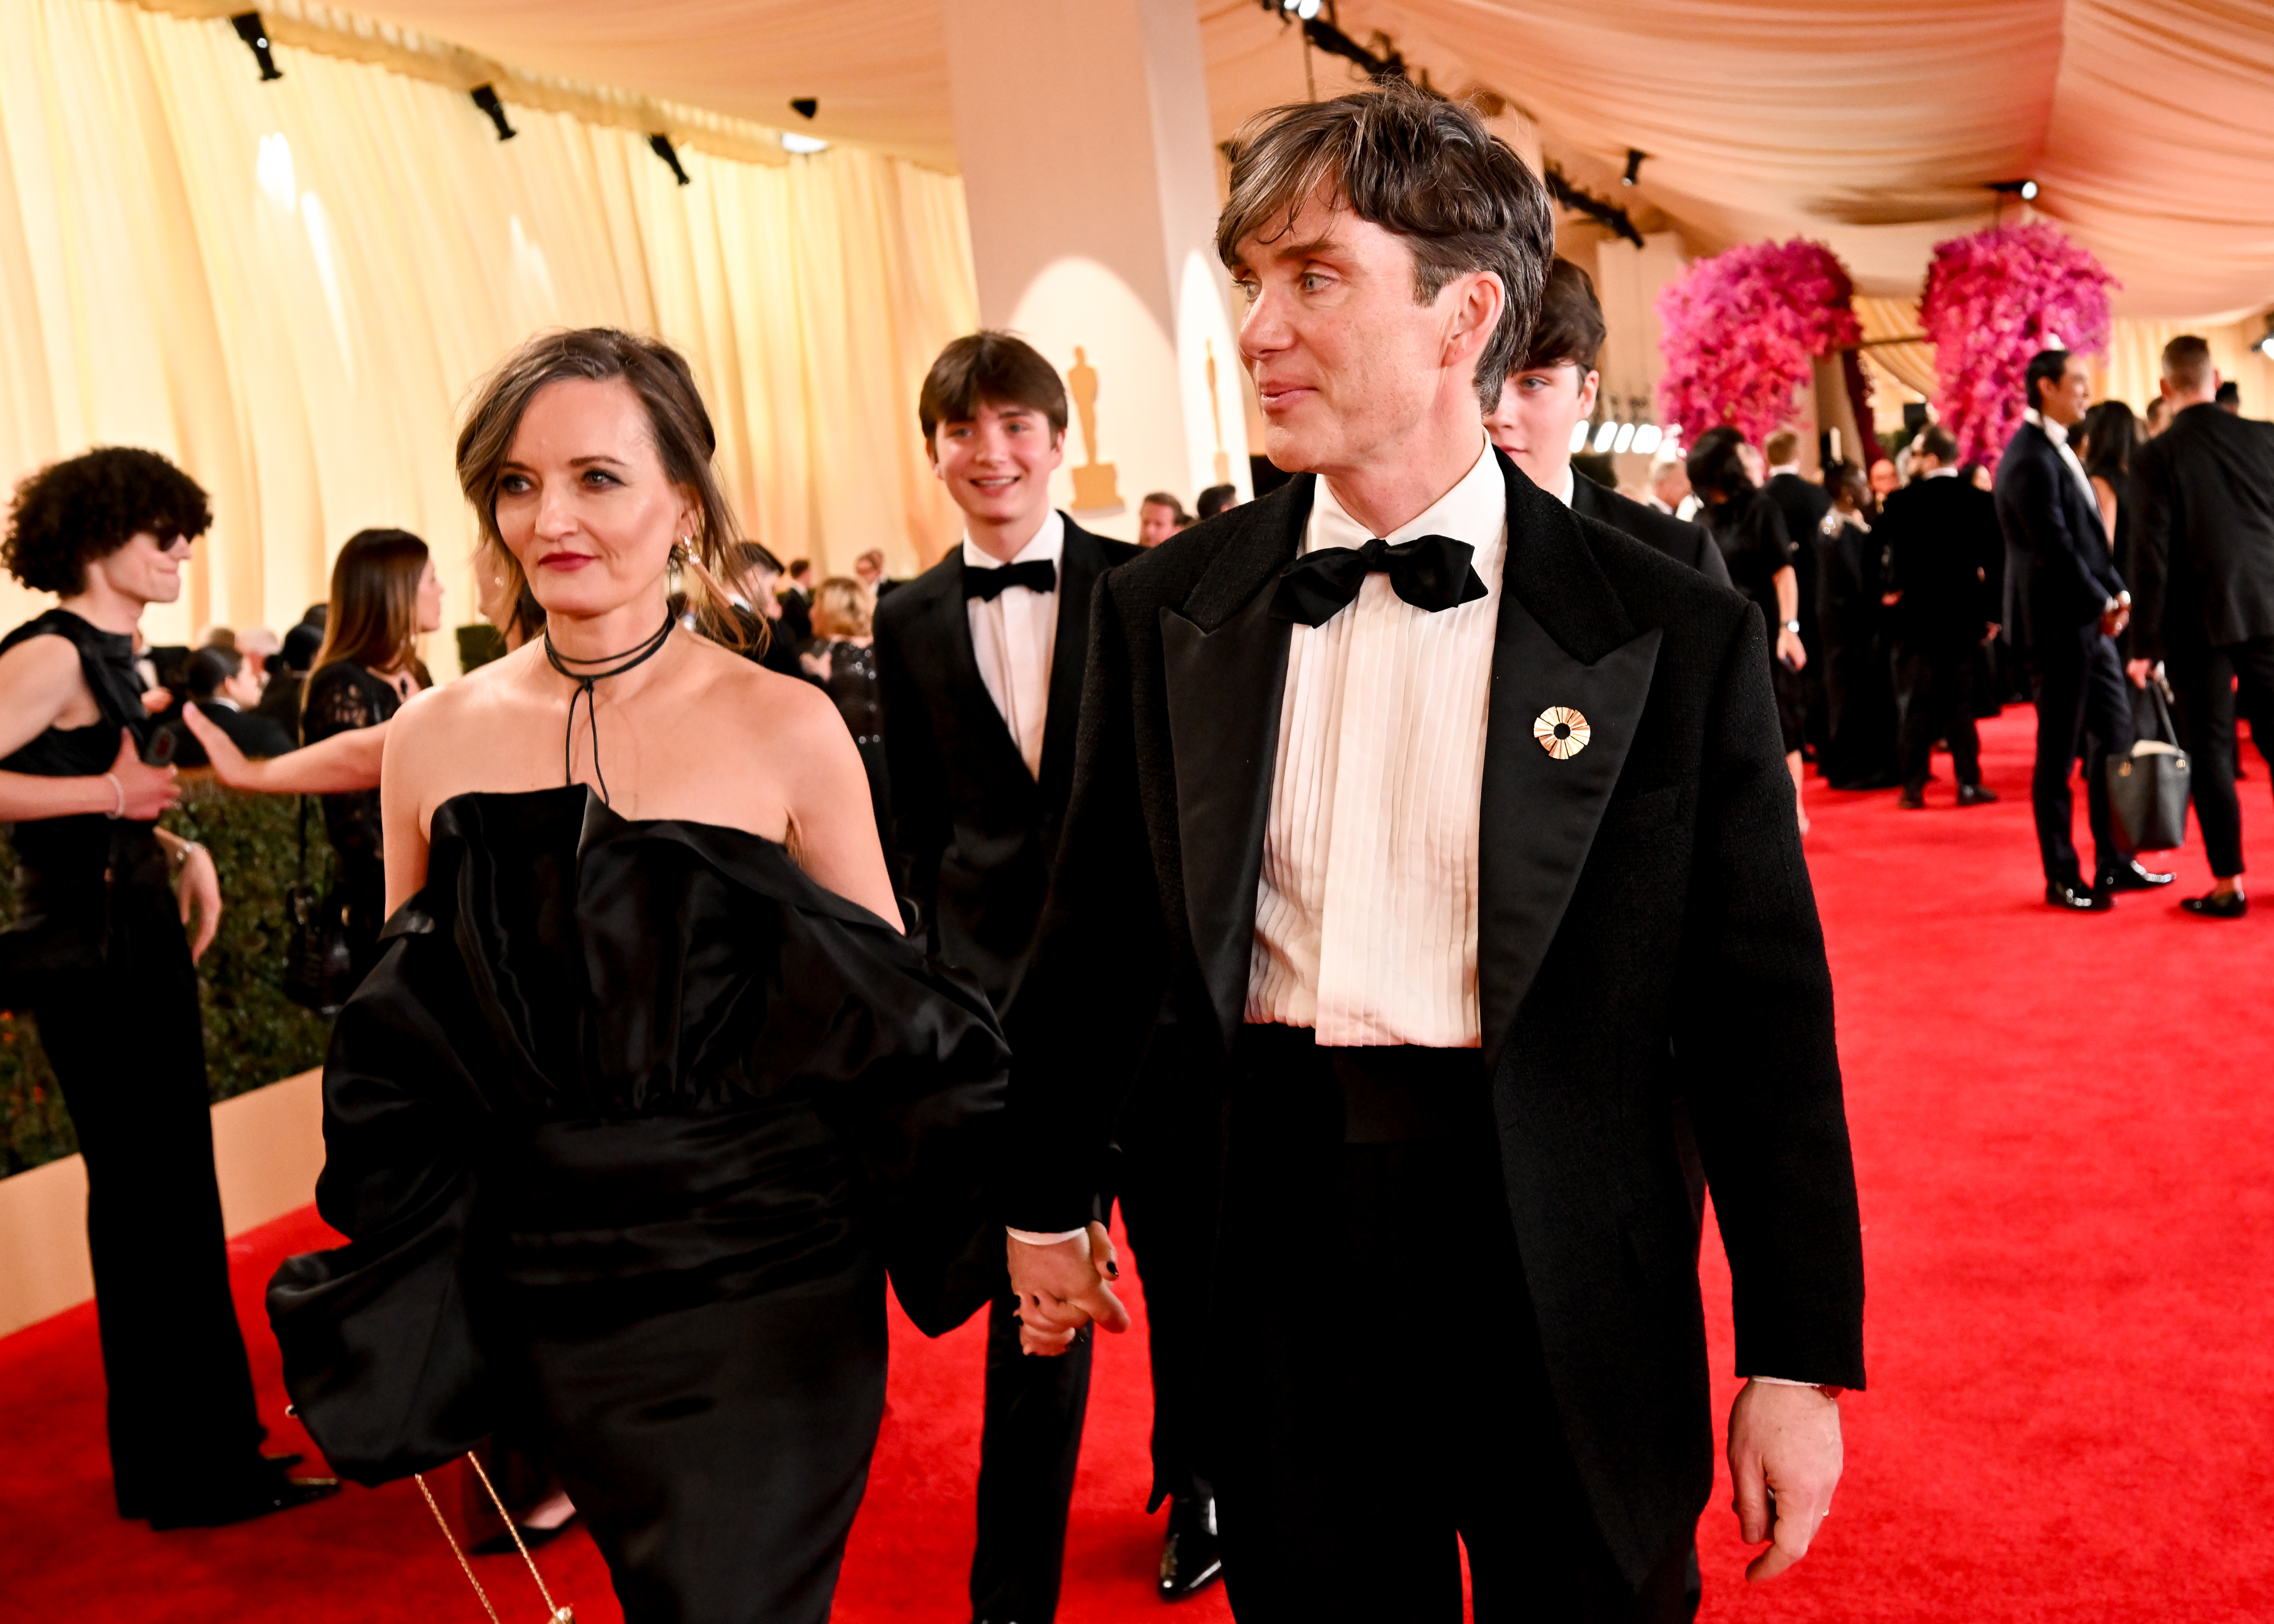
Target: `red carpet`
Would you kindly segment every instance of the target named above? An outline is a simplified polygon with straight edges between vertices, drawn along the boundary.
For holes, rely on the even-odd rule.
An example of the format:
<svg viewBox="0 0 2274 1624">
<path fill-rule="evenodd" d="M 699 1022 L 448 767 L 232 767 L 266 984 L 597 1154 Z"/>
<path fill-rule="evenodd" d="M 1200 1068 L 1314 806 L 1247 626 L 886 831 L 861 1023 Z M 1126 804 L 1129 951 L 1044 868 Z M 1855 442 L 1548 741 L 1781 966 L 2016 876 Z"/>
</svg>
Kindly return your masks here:
<svg viewBox="0 0 2274 1624">
<path fill-rule="evenodd" d="M 1841 796 L 1811 783 L 1811 854 L 1833 953 L 1870 1262 L 1871 1392 L 1847 1400 L 1849 1473 L 1834 1514 L 1809 1562 L 1769 1587 L 1746 1588 L 1724 1481 L 1700 1529 L 1708 1620 L 1810 1624 L 1818 1620 L 2225 1621 L 2274 1617 L 2274 881 L 2250 919 L 2227 925 L 2183 918 L 2170 897 L 2125 897 L 2113 916 L 2062 917 L 2042 906 L 2026 794 L 2030 718 L 2016 711 L 1984 730 L 1987 771 L 2002 805 L 1955 812 L 1945 763 L 1924 814 L 1897 814 L 1891 793 Z M 482 1618 L 414 1489 L 403 1484 L 235 1529 L 158 1536 L 112 1515 L 101 1441 L 102 1393 L 92 1309 L 79 1309 L 0 1342 L 0 1432 L 11 1444 L 0 1485 L 0 1614 L 10 1618 L 255 1624 L 316 1619 L 432 1624 Z M 978 1425 L 979 1327 L 930 1344 L 899 1323 L 885 1434 L 847 1563 L 837 1619 L 961 1624 Z M 1162 1523 L 1141 1515 L 1149 1410 L 1141 1340 L 1103 1340 L 1069 1549 L 1066 1624 L 1226 1619 L 1220 1590 L 1171 1612 L 1149 1594 Z M 280 1442 L 293 1440 L 255 1295 L 279 1254 L 320 1243 L 321 1227 L 304 1214 L 246 1237 L 234 1251 L 264 1409 Z M 576 1534 L 542 1553 L 548 1580 L 589 1624 L 619 1617 L 590 1540 Z M 1709 1238 L 1706 1274 L 1721 1411 L 1730 1397 L 1726 1268 Z M 508 1621 L 538 1616 L 517 1562 L 478 1563 Z M 2247 829 L 2273 873 L 2265 769 L 2251 757 Z M 2208 887 L 2199 848 L 2180 853 L 2180 893 Z"/>
</svg>

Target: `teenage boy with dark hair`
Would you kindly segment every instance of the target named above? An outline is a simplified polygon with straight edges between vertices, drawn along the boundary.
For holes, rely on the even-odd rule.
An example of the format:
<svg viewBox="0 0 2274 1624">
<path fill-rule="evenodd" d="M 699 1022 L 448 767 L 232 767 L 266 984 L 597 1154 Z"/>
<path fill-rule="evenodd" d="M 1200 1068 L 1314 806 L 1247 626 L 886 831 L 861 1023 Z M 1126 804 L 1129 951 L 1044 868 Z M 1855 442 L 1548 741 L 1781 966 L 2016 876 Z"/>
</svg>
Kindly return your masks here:
<svg viewBox="0 0 2274 1624">
<path fill-rule="evenodd" d="M 1559 258 L 1549 267 L 1528 351 L 1504 382 L 1497 406 L 1485 417 L 1489 438 L 1541 489 L 1577 512 L 1610 525 L 1721 583 L 1730 582 L 1725 560 L 1705 528 L 1636 501 L 1574 472 L 1570 450 L 1574 432 L 1593 413 L 1600 380 L 1596 364 L 1607 331 L 1592 281 L 1583 268 Z"/>
<path fill-rule="evenodd" d="M 1554 242 L 1546 189 L 1468 108 L 1397 85 L 1263 115 L 1238 142 L 1216 244 L 1247 302 L 1239 339 L 1284 486 L 1115 571 L 1099 583 L 1079 762 L 1042 938 L 1012 1011 L 1010 1255 L 1028 1347 L 1056 1352 L 1090 1323 L 1128 1324 L 1085 1223 L 1138 1051 L 1165 995 L 1218 1093 L 1222 1183 L 1189 1194 L 1211 1224 L 1211 1454 L 1232 1604 L 1242 1620 L 1459 1620 L 1466 1548 L 1478 1620 L 1675 1622 L 1695 1614 L 1694 1527 L 1714 1483 L 1705 1327 L 1671 1101 L 1687 1094 L 1731 1260 L 1742 1374 L 1728 1446 L 1741 1528 L 1766 1578 L 1800 1559 L 1830 1505 L 1841 1460 L 1836 1389 L 1862 1384 L 1862 1254 L 1826 962 L 1775 719 L 1765 627 L 1744 598 L 1548 496 L 1487 443 L 1480 417 L 1524 358 Z"/>
<path fill-rule="evenodd" d="M 166 459 L 148 451 L 105 447 L 44 468 L 19 485 L 0 555 L 25 587 L 59 595 L 60 604 L 0 639 L 0 822 L 13 823 L 20 887 L 17 923 L 0 937 L 0 1005 L 32 1011 L 79 1136 L 88 1182 L 87 1224 L 108 1397 L 110 1455 L 118 1513 L 163 1528 L 221 1525 L 299 1504 L 336 1489 L 335 1481 L 286 1477 L 287 1461 L 265 1460 L 245 1349 L 232 1304 L 212 1140 L 195 961 L 215 935 L 222 899 L 205 848 L 155 828 L 155 819 L 178 799 L 173 771 L 141 760 L 158 723 L 145 711 L 132 644 L 145 606 L 178 597 L 181 566 L 212 520 L 205 492 Z"/>
<path fill-rule="evenodd" d="M 1087 532 L 1050 506 L 1049 478 L 1061 462 L 1068 404 L 1060 376 L 1035 349 L 1010 335 L 983 331 L 953 341 L 935 361 L 919 395 L 919 418 L 934 471 L 966 516 L 964 540 L 937 565 L 877 603 L 874 628 L 892 804 L 892 841 L 897 883 L 940 958 L 971 973 L 1000 1010 L 1019 981 L 1032 946 L 1070 786 L 1094 583 L 1139 549 Z M 1065 1362 L 1023 1357 L 1013 1303 L 1004 1296 L 991 1308 L 971 1600 L 981 1624 L 1043 1624 L 1055 1610 L 1090 1370 L 1087 1346 Z"/>
</svg>

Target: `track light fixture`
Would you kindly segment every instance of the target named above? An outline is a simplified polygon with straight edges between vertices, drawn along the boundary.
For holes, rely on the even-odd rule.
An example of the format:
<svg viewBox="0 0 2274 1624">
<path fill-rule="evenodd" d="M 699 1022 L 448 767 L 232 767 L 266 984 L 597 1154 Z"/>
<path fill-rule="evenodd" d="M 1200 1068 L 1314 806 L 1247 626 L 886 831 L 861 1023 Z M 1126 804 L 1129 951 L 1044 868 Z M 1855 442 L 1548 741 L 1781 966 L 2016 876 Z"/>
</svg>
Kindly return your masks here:
<svg viewBox="0 0 2274 1624">
<path fill-rule="evenodd" d="M 237 34 L 252 52 L 260 70 L 260 79 L 265 82 L 282 79 L 282 75 L 274 58 L 270 41 L 258 11 L 249 11 L 231 16 L 230 21 Z"/>
<path fill-rule="evenodd" d="M 518 133 L 508 123 L 503 105 L 493 85 L 484 84 L 474 88 L 470 94 L 476 107 L 491 120 L 501 141 L 512 139 Z"/>
<path fill-rule="evenodd" d="M 2261 355 L 2274 360 L 2274 315 L 2270 315 L 2267 320 L 2267 326 L 2265 333 L 2254 347 Z"/>
<path fill-rule="evenodd" d="M 1629 148 L 1625 168 L 1622 177 L 1622 184 L 1630 187 L 1638 184 L 1639 169 L 1648 155 L 1639 149 Z"/>
<path fill-rule="evenodd" d="M 691 179 L 681 164 L 672 142 L 666 134 L 659 132 L 649 137 L 649 147 L 671 171 L 679 185 L 685 186 L 691 184 Z"/>
<path fill-rule="evenodd" d="M 2033 200 L 2039 193 L 2039 184 L 2032 178 L 2018 178 L 1989 184 L 1989 189 L 2004 195 L 2015 196 L 2025 201 Z"/>
<path fill-rule="evenodd" d="M 818 105 L 817 99 L 811 97 L 793 98 L 789 103 L 792 109 L 809 121 L 817 117 Z"/>
</svg>

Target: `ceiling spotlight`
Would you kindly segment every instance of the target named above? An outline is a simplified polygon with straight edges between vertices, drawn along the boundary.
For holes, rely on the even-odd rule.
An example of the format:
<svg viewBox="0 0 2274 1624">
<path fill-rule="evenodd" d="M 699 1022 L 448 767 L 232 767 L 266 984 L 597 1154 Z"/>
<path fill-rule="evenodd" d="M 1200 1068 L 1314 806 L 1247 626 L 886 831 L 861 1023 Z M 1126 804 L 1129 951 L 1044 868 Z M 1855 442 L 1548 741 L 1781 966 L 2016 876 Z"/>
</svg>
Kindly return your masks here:
<svg viewBox="0 0 2274 1624">
<path fill-rule="evenodd" d="M 2267 328 L 2265 333 L 2254 347 L 2262 356 L 2274 360 L 2274 315 L 2270 315 L 2267 320 Z"/>
<path fill-rule="evenodd" d="M 501 142 L 514 139 L 517 132 L 508 123 L 503 105 L 493 85 L 484 84 L 474 88 L 471 93 L 471 98 L 478 109 L 491 119 Z"/>
<path fill-rule="evenodd" d="M 2024 200 L 2033 200 L 2039 193 L 2039 184 L 2032 178 L 2020 178 L 1989 184 L 1989 189 L 2002 194 L 2018 197 Z"/>
<path fill-rule="evenodd" d="M 260 69 L 260 78 L 263 82 L 280 79 L 282 76 L 274 59 L 270 41 L 257 10 L 233 15 L 230 20 L 237 34 L 252 53 Z"/>
<path fill-rule="evenodd" d="M 817 99 L 811 97 L 793 98 L 789 104 L 792 109 L 809 121 L 817 117 L 818 105 Z"/>
<path fill-rule="evenodd" d="M 1323 0 L 1299 0 L 1293 10 L 1299 19 L 1306 22 L 1318 17 L 1323 7 Z"/>
<path fill-rule="evenodd" d="M 791 132 L 782 132 L 779 138 L 780 144 L 786 151 L 796 154 L 812 154 L 826 150 L 829 145 L 826 140 Z"/>
<path fill-rule="evenodd" d="M 691 184 L 690 178 L 681 163 L 667 134 L 658 132 L 649 138 L 649 147 L 671 171 L 678 185 L 684 186 Z"/>
<path fill-rule="evenodd" d="M 1638 184 L 1639 170 L 1647 155 L 1639 149 L 1630 148 L 1627 154 L 1627 160 L 1621 184 L 1631 187 Z"/>
</svg>

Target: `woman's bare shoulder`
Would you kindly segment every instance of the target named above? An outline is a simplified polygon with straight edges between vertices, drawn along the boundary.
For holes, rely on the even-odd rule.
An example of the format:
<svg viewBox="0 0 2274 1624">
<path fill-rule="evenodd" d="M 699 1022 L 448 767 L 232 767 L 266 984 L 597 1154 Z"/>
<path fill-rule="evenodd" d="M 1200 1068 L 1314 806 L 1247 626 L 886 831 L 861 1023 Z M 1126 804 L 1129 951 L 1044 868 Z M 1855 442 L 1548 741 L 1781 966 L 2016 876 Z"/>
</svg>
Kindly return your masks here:
<svg viewBox="0 0 2274 1624">
<path fill-rule="evenodd" d="M 703 705 L 707 718 L 725 728 L 752 733 L 776 743 L 793 743 L 817 726 L 843 726 L 834 703 L 825 691 L 812 682 L 772 671 L 738 652 L 706 640 L 698 640 Z"/>
</svg>

